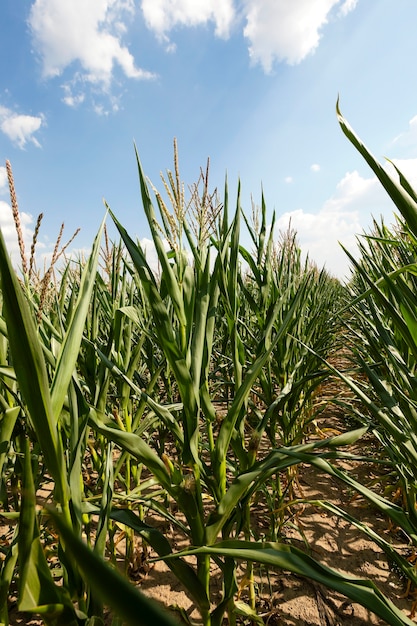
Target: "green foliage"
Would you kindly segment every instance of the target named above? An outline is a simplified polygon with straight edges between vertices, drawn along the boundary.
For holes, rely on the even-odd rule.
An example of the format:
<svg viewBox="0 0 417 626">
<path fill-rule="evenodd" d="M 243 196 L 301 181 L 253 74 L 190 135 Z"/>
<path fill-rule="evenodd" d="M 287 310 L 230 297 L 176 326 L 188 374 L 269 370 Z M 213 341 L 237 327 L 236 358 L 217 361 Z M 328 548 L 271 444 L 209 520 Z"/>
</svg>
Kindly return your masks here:
<svg viewBox="0 0 417 626">
<path fill-rule="evenodd" d="M 205 626 L 234 625 L 241 615 L 261 623 L 257 613 L 253 563 L 301 574 L 345 594 L 392 624 L 412 624 L 371 582 L 344 577 L 281 541 L 288 506 L 294 499 L 298 463 L 310 464 L 354 488 L 401 527 L 415 541 L 415 378 L 417 319 L 414 304 L 415 193 L 401 175 L 399 185 L 386 176 L 338 113 L 343 129 L 376 172 L 407 221 L 398 237 L 384 228 L 369 239 L 376 256 L 367 256 L 364 249 L 353 280 L 350 307 L 340 314 L 348 293 L 336 280 L 302 258 L 295 234 L 289 231 L 275 241 L 275 214 L 268 225 L 265 198 L 249 219 L 242 209 L 239 184 L 234 211 L 230 206 L 227 182 L 222 203 L 209 189 L 208 167 L 186 200 L 175 151 L 175 170 L 162 179 L 169 205 L 154 188 L 156 205 L 136 152 L 142 202 L 158 258 L 159 273 L 150 267 L 144 250 L 108 208 L 122 241 L 110 245 L 103 221 L 87 263 L 68 261 L 47 308 L 27 274 L 22 285 L 12 267 L 2 237 L 0 243 L 2 310 L 0 320 L 0 448 L 1 498 L 5 515 L 17 522 L 17 527 L 0 568 L 0 606 L 4 606 L 10 587 L 19 580 L 19 610 L 41 615 L 46 624 L 102 624 L 105 604 L 114 611 L 115 623 L 171 624 L 171 618 L 141 595 L 126 578 L 116 573 L 116 543 L 125 542 L 125 575 L 134 556 L 135 536 L 157 553 L 192 596 Z M 309 440 L 317 414 L 315 398 L 321 383 L 334 371 L 326 360 L 337 349 L 342 320 L 348 318 L 352 335 L 359 339 L 358 361 L 372 387 L 364 387 L 341 373 L 368 411 L 365 427 L 326 440 Z M 353 443 L 371 429 L 397 462 L 408 506 L 405 510 L 360 484 L 336 467 L 344 447 Z M 338 508 L 317 500 L 320 505 L 348 520 L 382 547 L 414 583 L 415 571 L 390 545 Z M 265 541 L 259 541 L 251 519 L 251 504 L 267 493 L 271 524 Z M 186 545 L 179 553 L 152 523 L 153 512 L 164 518 L 184 539 Z M 237 563 L 245 561 L 249 595 L 247 604 L 237 597 Z M 214 607 L 210 560 L 221 569 L 223 583 L 222 598 Z M 248 250 L 241 242 L 242 223 L 246 226 L 253 248 Z M 6 608 L 0 608 L 0 622 L 9 623 Z M 41 496 L 50 483 L 54 486 L 45 501 Z M 388 359 L 383 365 L 376 360 L 383 350 Z M 385 250 L 395 245 L 396 255 Z"/>
</svg>

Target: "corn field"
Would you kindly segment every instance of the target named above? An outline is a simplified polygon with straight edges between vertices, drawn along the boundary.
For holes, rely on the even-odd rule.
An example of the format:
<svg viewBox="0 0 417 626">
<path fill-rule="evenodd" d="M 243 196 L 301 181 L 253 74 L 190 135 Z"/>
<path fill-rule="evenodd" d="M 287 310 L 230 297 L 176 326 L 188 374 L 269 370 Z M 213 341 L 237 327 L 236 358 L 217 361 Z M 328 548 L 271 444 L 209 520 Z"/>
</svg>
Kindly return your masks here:
<svg viewBox="0 0 417 626">
<path fill-rule="evenodd" d="M 40 619 L 48 626 L 122 624 L 173 625 L 177 617 L 144 595 L 129 578 L 139 542 L 142 559 L 163 560 L 198 608 L 198 623 L 207 626 L 265 623 L 258 612 L 255 570 L 288 571 L 336 591 L 370 610 L 385 623 L 400 626 L 413 624 L 412 619 L 371 581 L 344 574 L 321 563 L 307 545 L 304 551 L 284 538 L 287 525 L 298 526 L 292 511 L 304 500 L 299 488 L 299 467 L 317 469 L 348 487 L 403 534 L 413 553 L 417 548 L 417 262 L 417 194 L 400 172 L 390 177 L 351 129 L 337 108 L 342 130 L 371 168 L 392 199 L 397 222 L 391 227 L 375 222 L 372 232 L 360 238 L 358 259 L 351 257 L 352 277 L 346 286 L 302 257 L 295 233 L 290 230 L 277 237 L 264 201 L 248 213 L 242 209 L 239 188 L 235 205 L 231 207 L 227 184 L 221 197 L 209 187 L 209 167 L 187 193 L 181 180 L 175 146 L 174 170 L 162 178 L 162 194 L 148 182 L 136 152 L 142 203 L 158 258 L 158 271 L 149 265 L 143 248 L 117 219 L 117 209 L 108 207 L 88 259 L 66 259 L 61 231 L 49 270 L 39 274 L 34 258 L 39 219 L 29 260 L 21 243 L 21 272 L 16 272 L 0 236 L 0 514 L 7 531 L 0 544 L 0 625 L 10 625 L 11 597 L 21 614 Z M 346 521 L 377 544 L 412 590 L 417 588 L 416 560 L 407 558 L 388 539 L 324 499 L 316 498 L 313 504 Z M 349 416 L 342 432 L 327 434 L 319 430 L 321 388 L 331 378 L 350 388 L 350 400 L 335 400 Z M 376 443 L 358 462 L 374 463 L 381 469 L 385 490 L 360 481 L 344 470 L 338 461 L 354 457 L 349 447 L 366 436 Z M 349 344 L 350 367 L 336 368 L 332 357 Z M 261 535 L 254 521 L 253 506 L 260 503 L 268 524 Z M 221 598 L 213 594 L 212 566 L 221 571 Z M 11 170 L 7 168 L 16 226 L 19 218 Z M 182 538 L 180 548 L 170 542 L 162 529 L 170 527 Z M 112 220 L 120 238 L 117 243 L 108 240 L 106 220 Z M 241 245 L 243 227 L 249 235 L 250 246 Z M 246 595 L 239 594 L 243 564 Z"/>
</svg>

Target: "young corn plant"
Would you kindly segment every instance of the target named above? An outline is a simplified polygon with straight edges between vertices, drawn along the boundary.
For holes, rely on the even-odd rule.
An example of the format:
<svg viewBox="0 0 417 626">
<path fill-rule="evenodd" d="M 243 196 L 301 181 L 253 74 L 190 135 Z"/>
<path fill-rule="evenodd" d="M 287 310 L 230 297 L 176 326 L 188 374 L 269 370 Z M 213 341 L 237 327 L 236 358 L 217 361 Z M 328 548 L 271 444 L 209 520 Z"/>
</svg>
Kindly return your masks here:
<svg viewBox="0 0 417 626">
<path fill-rule="evenodd" d="M 128 254 L 129 261 L 120 247 L 106 248 L 104 275 L 97 274 L 101 228 L 89 260 L 71 284 L 71 271 L 64 272 L 56 307 L 38 317 L 36 300 L 19 283 L 0 239 L 0 258 L 4 318 L 0 319 L 2 403 L 0 462 L 7 468 L 7 481 L 11 479 L 14 461 L 23 496 L 16 498 L 17 531 L 0 569 L 0 594 L 4 598 L 17 567 L 19 575 L 19 608 L 41 614 L 46 624 L 101 624 L 103 603 L 108 603 L 119 617 L 130 624 L 171 623 L 168 619 L 103 562 L 107 536 L 112 550 L 115 528 L 125 527 L 139 534 L 167 564 L 192 596 L 205 626 L 221 626 L 227 613 L 229 624 L 236 624 L 239 615 L 259 622 L 255 609 L 251 564 L 255 562 L 308 576 L 361 603 L 392 625 L 412 624 L 372 583 L 340 575 L 285 543 L 254 541 L 248 513 L 253 499 L 265 483 L 303 462 L 315 464 L 337 474 L 330 463 L 340 447 L 355 441 L 365 429 L 327 440 L 304 443 L 306 420 L 297 428 L 304 433 L 298 437 L 278 420 L 274 432 L 285 431 L 286 446 L 276 437 L 270 440 L 273 447 L 263 458 L 254 454 L 252 400 L 265 394 L 267 375 L 280 391 L 282 370 L 268 371 L 275 350 L 286 356 L 284 348 L 294 333 L 301 333 L 300 316 L 309 320 L 325 289 L 309 293 L 316 276 L 303 280 L 293 274 L 296 287 L 277 279 L 276 303 L 271 301 L 260 324 L 251 324 L 258 313 L 252 303 L 268 297 L 270 281 L 264 268 L 265 279 L 249 288 L 241 276 L 241 261 L 249 256 L 240 244 L 240 197 L 230 221 L 227 185 L 222 208 L 208 189 L 208 172 L 202 175 L 202 193 L 193 187 L 191 207 L 187 206 L 176 159 L 174 172 L 163 181 L 174 212 L 170 211 L 158 192 L 159 224 L 141 165 L 137 157 L 143 205 L 159 260 L 160 276 L 151 270 L 144 251 L 112 214 Z M 58 529 L 63 585 L 56 585 L 41 545 L 45 514 Z M 188 548 L 176 553 L 165 536 L 142 518 L 144 506 L 163 515 L 187 540 Z M 35 499 L 42 480 L 36 464 L 39 458 L 55 485 L 51 508 L 37 508 Z M 248 562 L 246 573 L 251 585 L 249 604 L 237 601 L 239 561 Z M 223 584 L 221 599 L 212 594 L 211 565 L 218 566 Z M 254 423 L 268 433 L 269 406 L 274 406 L 274 397 Z M 95 469 L 96 486 L 87 486 L 80 480 L 87 466 Z M 226 394 L 218 373 L 225 374 L 229 403 L 219 408 L 218 397 Z M 305 381 L 320 379 L 318 355 Z M 295 270 L 284 254 L 286 276 Z M 166 505 L 167 499 L 179 508 L 175 517 Z M 315 334 L 310 328 L 301 338 L 312 342 Z M 293 371 L 298 360 L 288 359 Z M 225 346 L 225 354 L 219 354 L 218 346 Z M 296 400 L 290 411 L 298 412 Z M 299 406 L 308 406 L 303 397 Z"/>
<path fill-rule="evenodd" d="M 13 538 L 3 556 L 0 571 L 1 624 L 9 624 L 7 600 L 9 590 L 17 578 L 18 609 L 29 614 L 39 614 L 47 626 L 102 624 L 102 603 L 109 604 L 128 624 L 151 623 L 172 624 L 171 620 L 102 561 L 111 505 L 112 479 L 112 456 L 103 457 L 103 484 L 101 502 L 97 509 L 98 527 L 94 535 L 94 548 L 86 546 L 81 539 L 88 525 L 82 470 L 88 432 L 87 420 L 89 407 L 82 395 L 76 368 L 95 282 L 102 225 L 95 241 L 91 256 L 70 293 L 77 296 L 55 310 L 59 324 L 56 329 L 43 314 L 40 321 L 28 284 L 23 288 L 12 267 L 1 234 L 0 239 L 0 263 L 2 302 L 1 334 L 2 358 L 0 395 L 3 409 L 0 420 L 2 480 L 4 493 L 12 480 L 17 495 L 11 504 L 7 492 L 3 498 L 6 510 L 2 515 L 17 523 Z M 49 541 L 51 518 L 59 530 L 60 541 L 52 562 L 59 558 L 62 573 L 52 567 L 46 556 L 56 550 L 55 541 Z M 40 498 L 40 490 L 46 488 L 52 480 L 53 488 L 46 505 Z M 58 574 L 63 584 L 56 584 L 54 578 Z"/>
<path fill-rule="evenodd" d="M 353 391 L 360 403 L 351 408 L 356 416 L 376 438 L 385 454 L 385 465 L 390 477 L 385 494 L 381 495 L 339 469 L 327 459 L 314 457 L 310 453 L 301 455 L 304 461 L 318 467 L 341 480 L 364 497 L 368 502 L 391 520 L 394 526 L 401 529 L 415 551 L 417 544 L 416 484 L 417 460 L 417 398 L 416 391 L 417 323 L 416 293 L 417 281 L 417 195 L 407 180 L 397 169 L 392 177 L 377 161 L 350 127 L 337 107 L 339 121 L 343 131 L 370 166 L 390 196 L 400 214 L 393 230 L 374 222 L 374 231 L 359 242 L 359 261 L 348 253 L 353 265 L 350 300 L 343 314 L 349 313 L 348 332 L 353 336 L 354 360 L 357 369 L 365 375 L 358 380 L 328 365 Z M 342 517 L 367 535 L 385 551 L 389 560 L 396 564 L 408 582 L 408 588 L 417 586 L 417 573 L 414 560 L 406 558 L 382 537 L 378 536 L 370 527 L 360 522 L 341 509 L 323 501 L 317 501 L 323 508 Z M 392 475 L 397 483 L 393 489 Z M 287 451 L 291 459 L 294 451 Z"/>
<path fill-rule="evenodd" d="M 166 465 L 163 486 L 176 501 L 187 522 L 192 545 L 204 545 L 207 541 L 207 513 L 204 500 L 209 495 L 215 504 L 219 504 L 227 489 L 227 455 L 230 447 L 238 455 L 242 455 L 242 443 L 238 435 L 244 415 L 243 410 L 253 382 L 269 353 L 263 354 L 251 367 L 243 381 L 238 331 L 233 319 L 238 307 L 231 287 L 237 284 L 237 268 L 239 213 L 237 209 L 231 228 L 227 223 L 227 206 L 219 229 L 221 236 L 212 274 L 210 268 L 210 241 L 204 233 L 204 225 L 208 215 L 201 216 L 197 231 L 197 240 L 193 239 L 190 228 L 186 222 L 180 185 L 171 177 L 171 189 L 178 222 L 173 225 L 159 195 L 157 196 L 164 218 L 166 235 L 172 246 L 170 253 L 166 252 L 156 221 L 145 180 L 139 164 L 143 200 L 162 271 L 160 291 L 140 247 L 133 242 L 120 224 L 114 219 L 140 277 L 156 322 L 155 327 L 160 348 L 164 351 L 177 385 L 182 405 L 175 424 L 179 424 L 180 432 L 173 432 L 175 444 L 175 458 L 163 457 Z M 226 417 L 222 422 L 216 439 L 213 432 L 216 414 L 208 392 L 210 384 L 209 375 L 217 304 L 221 294 L 226 298 L 229 315 L 229 330 L 232 342 L 235 379 L 234 399 Z M 210 624 L 210 563 L 206 554 L 197 558 L 198 600 L 204 623 Z M 182 231 L 186 235 L 194 260 L 194 268 L 188 264 L 181 239 Z M 230 588 L 226 590 L 223 612 L 230 601 L 235 590 L 230 573 L 225 579 Z M 164 291 L 167 295 L 164 302 L 161 296 Z M 219 528 L 217 532 L 226 532 L 225 528 Z M 223 613 L 218 609 L 218 620 Z"/>
<path fill-rule="evenodd" d="M 417 466 L 416 413 L 417 389 L 415 381 L 417 352 L 417 310 L 415 302 L 417 283 L 416 279 L 417 227 L 417 195 L 403 175 L 397 169 L 392 177 L 378 163 L 356 136 L 339 113 L 340 124 L 345 133 L 367 161 L 389 194 L 401 215 L 395 231 L 391 232 L 383 225 L 375 228 L 374 233 L 366 238 L 367 244 L 361 245 L 361 260 L 354 263 L 356 278 L 354 288 L 352 307 L 360 323 L 354 330 L 359 337 L 357 359 L 367 375 L 370 385 L 369 391 L 365 390 L 367 405 L 371 406 L 372 426 L 376 435 L 382 443 L 398 472 L 405 506 L 413 526 L 417 523 L 416 508 L 415 481 Z"/>
<path fill-rule="evenodd" d="M 40 454 L 54 485 L 53 498 L 61 510 L 63 518 L 79 533 L 81 528 L 80 473 L 76 481 L 74 473 L 80 460 L 74 455 L 69 460 L 64 449 L 64 441 L 67 435 L 62 414 L 66 412 L 67 391 L 71 384 L 83 332 L 85 318 L 97 255 L 97 241 L 80 286 L 80 294 L 70 318 L 66 320 L 65 327 L 56 332 L 54 348 L 44 345 L 37 327 L 36 312 L 19 283 L 10 263 L 4 241 L 0 237 L 0 265 L 6 340 L 10 351 L 13 374 L 17 382 L 15 398 L 19 404 L 20 422 L 22 431 L 17 452 L 26 459 L 22 471 L 23 498 L 20 507 L 18 534 L 19 557 L 18 562 L 21 585 L 19 608 L 25 611 L 45 612 L 47 620 L 51 614 L 62 613 L 64 622 L 72 613 L 72 605 L 69 601 L 70 595 L 80 588 L 81 582 L 72 563 L 67 562 L 68 588 L 61 591 L 54 583 L 43 558 L 35 513 L 35 502 L 36 490 L 30 472 L 30 450 L 29 440 L 33 435 L 36 442 L 35 453 Z M 44 584 L 39 584 L 45 576 Z"/>
<path fill-rule="evenodd" d="M 176 164 L 174 176 L 169 173 L 167 187 L 174 209 L 174 215 L 169 212 L 160 195 L 156 195 L 162 227 L 158 222 L 141 164 L 137 157 L 143 204 L 160 264 L 161 276 L 159 281 L 147 262 L 145 252 L 111 213 L 139 278 L 154 322 L 152 327 L 158 348 L 164 353 L 179 393 L 179 403 L 174 407 L 159 405 L 159 416 L 170 431 L 169 444 L 162 453 L 145 442 L 144 438 L 133 432 L 127 432 L 94 407 L 90 408 L 90 423 L 93 428 L 146 466 L 161 487 L 176 504 L 181 515 L 168 519 L 188 537 L 189 548 L 176 554 L 166 539 L 156 528 L 144 523 L 133 509 L 115 507 L 110 514 L 111 518 L 132 528 L 147 541 L 166 562 L 192 596 L 200 611 L 203 625 L 220 626 L 226 612 L 230 624 L 235 624 L 239 613 L 256 620 L 254 605 L 236 602 L 238 561 L 256 562 L 305 574 L 359 601 L 392 624 L 411 624 L 409 620 L 368 581 L 351 580 L 321 566 L 305 554 L 286 545 L 251 540 L 246 525 L 248 507 L 252 497 L 265 481 L 295 465 L 307 455 L 325 460 L 328 448 L 350 443 L 363 433 L 363 429 L 345 436 L 311 444 L 305 443 L 271 451 L 264 460 L 247 462 L 251 453 L 243 436 L 246 432 L 249 399 L 260 382 L 260 377 L 278 343 L 285 337 L 306 293 L 308 282 L 302 283 L 290 305 L 278 324 L 279 306 L 273 306 L 255 342 L 257 351 L 243 345 L 239 314 L 242 309 L 239 275 L 239 246 L 240 212 L 239 195 L 236 210 L 229 225 L 227 186 L 222 212 L 214 221 L 216 228 L 209 237 L 202 235 L 208 217 L 205 211 L 197 212 L 200 218 L 194 231 L 187 219 L 183 193 Z M 228 332 L 227 342 L 230 347 L 229 379 L 232 389 L 226 410 L 219 416 L 212 393 L 218 394 L 217 378 L 214 387 L 212 374 L 220 371 L 214 350 L 216 329 L 219 325 Z M 222 597 L 213 605 L 210 570 L 211 558 L 220 569 L 223 582 Z M 108 367 L 133 387 L 133 380 L 106 360 Z M 204 182 L 201 205 L 210 199 Z M 195 567 L 183 558 L 190 555 L 196 556 Z M 225 317 L 225 324 L 221 325 L 220 314 Z M 169 242 L 168 252 L 164 240 Z"/>
<path fill-rule="evenodd" d="M 312 430 L 316 412 L 314 408 L 314 394 L 318 387 L 329 374 L 315 354 L 304 346 L 314 347 L 314 352 L 325 358 L 336 345 L 339 323 L 336 313 L 339 307 L 342 290 L 340 284 L 324 271 L 320 272 L 307 260 L 303 262 L 295 233 L 290 230 L 282 234 L 278 244 L 274 243 L 274 217 L 267 237 L 266 205 L 262 198 L 261 214 L 254 210 L 253 225 L 246 220 L 254 247 L 254 253 L 250 253 L 241 246 L 241 253 L 250 269 L 240 278 L 242 291 L 252 320 L 244 318 L 246 327 L 265 329 L 267 318 L 273 308 L 278 312 L 275 325 L 278 329 L 301 289 L 305 295 L 300 301 L 286 333 L 276 345 L 267 364 L 260 374 L 259 387 L 255 392 L 251 408 L 253 428 L 249 459 L 254 462 L 265 433 L 272 448 L 278 445 L 291 446 L 304 442 Z M 280 535 L 286 516 L 286 508 L 295 498 L 295 486 L 298 480 L 298 470 L 295 464 L 289 468 L 285 474 L 277 475 L 274 484 L 263 485 L 263 492 L 270 502 L 271 520 L 269 539 L 276 539 Z M 244 343 L 249 344 L 256 338 L 248 335 Z"/>
<path fill-rule="evenodd" d="M 83 509 L 84 495 L 82 469 L 88 431 L 85 409 L 87 405 L 81 394 L 76 368 L 95 283 L 102 226 L 95 241 L 89 261 L 75 275 L 69 264 L 64 269 L 59 291 L 52 279 L 52 269 L 60 255 L 59 246 L 62 233 L 58 239 L 50 268 L 41 281 L 34 271 L 34 250 L 36 243 L 36 231 L 32 247 L 30 263 L 26 262 L 22 238 L 20 247 L 22 259 L 23 282 L 19 282 L 10 262 L 4 242 L 0 237 L 0 264 L 2 300 L 0 393 L 2 408 L 0 428 L 1 444 L 1 492 L 5 518 L 16 524 L 12 540 L 3 555 L 0 571 L 0 620 L 8 625 L 7 595 L 17 578 L 18 610 L 29 613 L 39 613 L 47 624 L 76 624 L 100 618 L 103 609 L 96 600 L 91 586 L 62 540 L 57 547 L 44 507 L 44 497 L 41 493 L 49 490 L 48 503 L 59 508 L 61 523 L 72 529 L 76 541 L 87 528 Z M 99 521 L 104 532 L 97 532 L 93 549 L 98 554 L 103 554 L 106 531 L 106 517 L 109 507 L 107 493 L 111 487 L 111 458 L 108 454 L 102 470 L 105 475 Z M 10 166 L 10 190 L 16 225 L 19 234 L 19 217 Z M 52 553 L 52 563 L 59 557 L 61 569 L 52 569 L 44 556 Z M 55 585 L 54 578 L 59 575 L 63 585 Z M 47 292 L 53 297 L 46 302 Z M 144 607 L 140 598 L 137 607 Z"/>
</svg>

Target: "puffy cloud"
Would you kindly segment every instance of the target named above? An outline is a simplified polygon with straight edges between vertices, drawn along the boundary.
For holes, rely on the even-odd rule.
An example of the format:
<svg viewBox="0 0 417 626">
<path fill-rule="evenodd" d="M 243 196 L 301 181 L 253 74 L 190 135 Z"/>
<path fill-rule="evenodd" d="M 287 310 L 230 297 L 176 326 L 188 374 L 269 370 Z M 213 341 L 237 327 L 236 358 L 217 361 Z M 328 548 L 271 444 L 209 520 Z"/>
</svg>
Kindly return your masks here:
<svg viewBox="0 0 417 626">
<path fill-rule="evenodd" d="M 64 96 L 62 99 L 64 103 L 71 107 L 75 108 L 84 102 L 85 98 L 85 94 L 81 90 L 77 93 L 73 93 L 73 88 L 71 84 L 68 83 L 61 86 L 64 92 Z"/>
<path fill-rule="evenodd" d="M 294 180 L 292 176 L 289 176 L 285 177 L 284 181 L 285 183 L 290 184 L 294 182 Z"/>
<path fill-rule="evenodd" d="M 327 22 L 330 11 L 338 4 L 340 0 L 299 0 L 290 3 L 286 0 L 247 0 L 247 23 L 243 33 L 249 41 L 249 52 L 253 63 L 260 63 L 266 72 L 271 72 L 275 60 L 295 64 L 299 63 L 317 48 L 320 38 L 320 30 Z"/>
<path fill-rule="evenodd" d="M 14 143 L 23 149 L 28 141 L 40 148 L 40 144 L 34 135 L 39 129 L 44 122 L 44 115 L 36 116 L 18 114 L 11 110 L 0 105 L 0 130 Z"/>
<path fill-rule="evenodd" d="M 403 132 L 396 137 L 395 137 L 392 143 L 397 147 L 401 148 L 402 150 L 411 148 L 415 153 L 417 146 L 417 114 L 409 121 L 408 128 L 405 132 Z"/>
<path fill-rule="evenodd" d="M 44 77 L 49 78 L 61 75 L 64 70 L 77 61 L 83 69 L 75 74 L 75 82 L 85 86 L 87 82 L 108 91 L 112 80 L 114 68 L 117 63 L 127 78 L 138 79 L 150 79 L 154 74 L 136 67 L 134 58 L 121 39 L 126 29 L 124 18 L 134 14 L 135 6 L 134 0 L 73 0 L 66 2 L 59 0 L 35 0 L 28 19 L 36 49 L 42 60 Z M 64 101 L 72 107 L 83 100 L 83 93 L 74 94 L 71 83 L 67 83 Z"/>
<path fill-rule="evenodd" d="M 358 2 L 358 0 L 345 0 L 339 10 L 339 15 L 343 17 L 344 17 L 353 10 L 355 9 Z"/>
<path fill-rule="evenodd" d="M 0 194 L 4 193 L 8 188 L 7 177 L 7 172 L 6 167 L 2 166 L 0 166 Z"/>
<path fill-rule="evenodd" d="M 310 166 L 311 171 L 315 172 L 319 172 L 320 170 L 321 169 L 319 164 L 315 163 Z"/>
<path fill-rule="evenodd" d="M 185 26 L 196 26 L 203 25 L 209 22 L 214 22 L 216 35 L 220 37 L 227 38 L 229 34 L 235 15 L 233 0 L 142 0 L 141 5 L 142 10 L 147 26 L 154 31 L 160 39 L 168 41 L 167 33 L 174 27 L 178 25 Z"/>
<path fill-rule="evenodd" d="M 370 223 L 372 215 L 377 219 L 381 214 L 392 215 L 395 208 L 380 184 L 375 177 L 367 178 L 362 177 L 357 171 L 347 173 L 337 186 L 334 194 L 323 205 L 317 213 L 311 213 L 302 209 L 286 213 L 280 216 L 277 222 L 277 227 L 282 230 L 287 230 L 289 222 L 297 234 L 302 251 L 308 254 L 310 259 L 315 261 L 319 267 L 325 266 L 332 274 L 341 278 L 347 277 L 349 272 L 349 259 L 340 246 L 339 242 L 355 256 L 357 249 L 357 236 L 363 233 Z"/>
<path fill-rule="evenodd" d="M 236 10 L 234 0 L 142 0 L 141 7 L 146 24 L 162 40 L 169 44 L 167 49 L 172 50 L 174 46 L 169 41 L 168 34 L 175 26 L 198 26 L 211 22 L 215 24 L 216 36 L 227 38 L 233 25 L 244 22 L 243 32 L 249 43 L 249 53 L 253 62 L 261 64 L 266 72 L 270 72 L 275 61 L 282 61 L 292 64 L 298 63 L 315 50 L 319 44 L 322 27 L 328 22 L 331 11 L 339 7 L 336 17 L 342 18 L 355 8 L 358 0 L 297 0 L 290 2 L 286 0 L 244 0 L 237 4 L 240 10 Z"/>
<path fill-rule="evenodd" d="M 21 262 L 16 228 L 11 207 L 7 202 L 0 200 L 0 227 L 8 250 L 11 256 L 12 261 L 15 265 L 20 266 Z M 33 220 L 32 216 L 24 212 L 20 212 L 20 223 L 26 250 L 29 251 L 30 249 L 33 233 L 32 227 L 33 225 Z"/>
</svg>

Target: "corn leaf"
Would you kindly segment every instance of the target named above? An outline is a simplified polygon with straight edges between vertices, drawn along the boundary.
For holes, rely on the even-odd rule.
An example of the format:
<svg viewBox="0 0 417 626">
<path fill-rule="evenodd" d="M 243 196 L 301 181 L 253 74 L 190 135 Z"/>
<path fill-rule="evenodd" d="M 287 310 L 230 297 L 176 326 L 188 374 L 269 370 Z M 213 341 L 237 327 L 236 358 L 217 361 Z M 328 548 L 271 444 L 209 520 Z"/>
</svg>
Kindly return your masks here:
<svg viewBox="0 0 417 626">
<path fill-rule="evenodd" d="M 216 557 L 239 559 L 250 561 L 292 572 L 300 576 L 308 578 L 339 592 L 370 610 L 383 619 L 392 626 L 411 626 L 415 624 L 386 597 L 382 593 L 371 581 L 351 577 L 337 572 L 319 563 L 309 556 L 292 546 L 275 542 L 268 543 L 231 540 L 221 542 L 209 547 L 192 548 L 178 553 L 179 556 L 206 554 Z"/>
<path fill-rule="evenodd" d="M 85 580 L 88 580 L 94 592 L 104 604 L 111 607 L 129 626 L 175 626 L 176 622 L 155 603 L 136 589 L 114 569 L 110 567 L 99 557 L 95 554 L 77 537 L 59 514 L 54 511 L 49 511 L 52 517 L 65 546 L 65 549 L 78 564 L 80 570 Z"/>
<path fill-rule="evenodd" d="M 341 113 L 338 99 L 336 107 L 337 117 L 342 130 L 350 141 L 364 158 L 375 174 L 403 216 L 414 235 L 417 235 L 417 204 L 414 194 L 410 194 L 406 185 L 404 186 L 400 183 L 405 181 L 403 177 L 399 183 L 393 179 L 383 167 L 379 163 L 366 147 L 350 126 Z"/>
<path fill-rule="evenodd" d="M 92 250 L 87 263 L 83 270 L 80 284 L 78 297 L 71 315 L 58 357 L 51 387 L 52 412 L 56 420 L 59 418 L 71 378 L 78 358 L 88 310 L 90 306 L 93 291 L 96 278 L 96 273 L 100 251 L 101 236 L 104 228 L 105 218 L 104 218 L 95 239 Z"/>
<path fill-rule="evenodd" d="M 36 328 L 33 314 L 23 292 L 11 263 L 2 233 L 0 233 L 0 268 L 4 315 L 6 321 L 11 354 L 19 386 L 43 451 L 48 468 L 55 481 L 59 500 L 63 504 L 68 501 L 68 488 L 65 477 L 66 471 L 61 441 L 57 430 L 56 419 L 53 412 L 47 372 L 41 345 Z"/>
<path fill-rule="evenodd" d="M 111 519 L 119 522 L 133 529 L 149 543 L 158 555 L 162 558 L 173 553 L 169 542 L 160 531 L 142 522 L 132 510 L 126 509 L 113 509 L 110 515 Z M 180 559 L 171 559 L 166 563 L 201 607 L 209 609 L 210 604 L 202 584 L 191 566 L 187 564 L 184 560 Z"/>
<path fill-rule="evenodd" d="M 19 577 L 19 610 L 27 612 L 42 614 L 46 624 L 54 624 L 59 615 L 59 624 L 75 624 L 75 613 L 71 602 L 64 588 L 58 587 L 54 582 L 46 560 L 45 554 L 40 540 L 35 507 L 35 492 L 31 464 L 31 455 L 27 438 L 24 443 L 25 452 L 24 459 L 24 472 L 21 508 L 19 522 L 18 549 Z"/>
<path fill-rule="evenodd" d="M 3 477 L 3 465 L 7 456 L 7 452 L 9 448 L 10 440 L 16 421 L 20 411 L 20 407 L 12 407 L 0 414 L 0 483 Z"/>
</svg>

